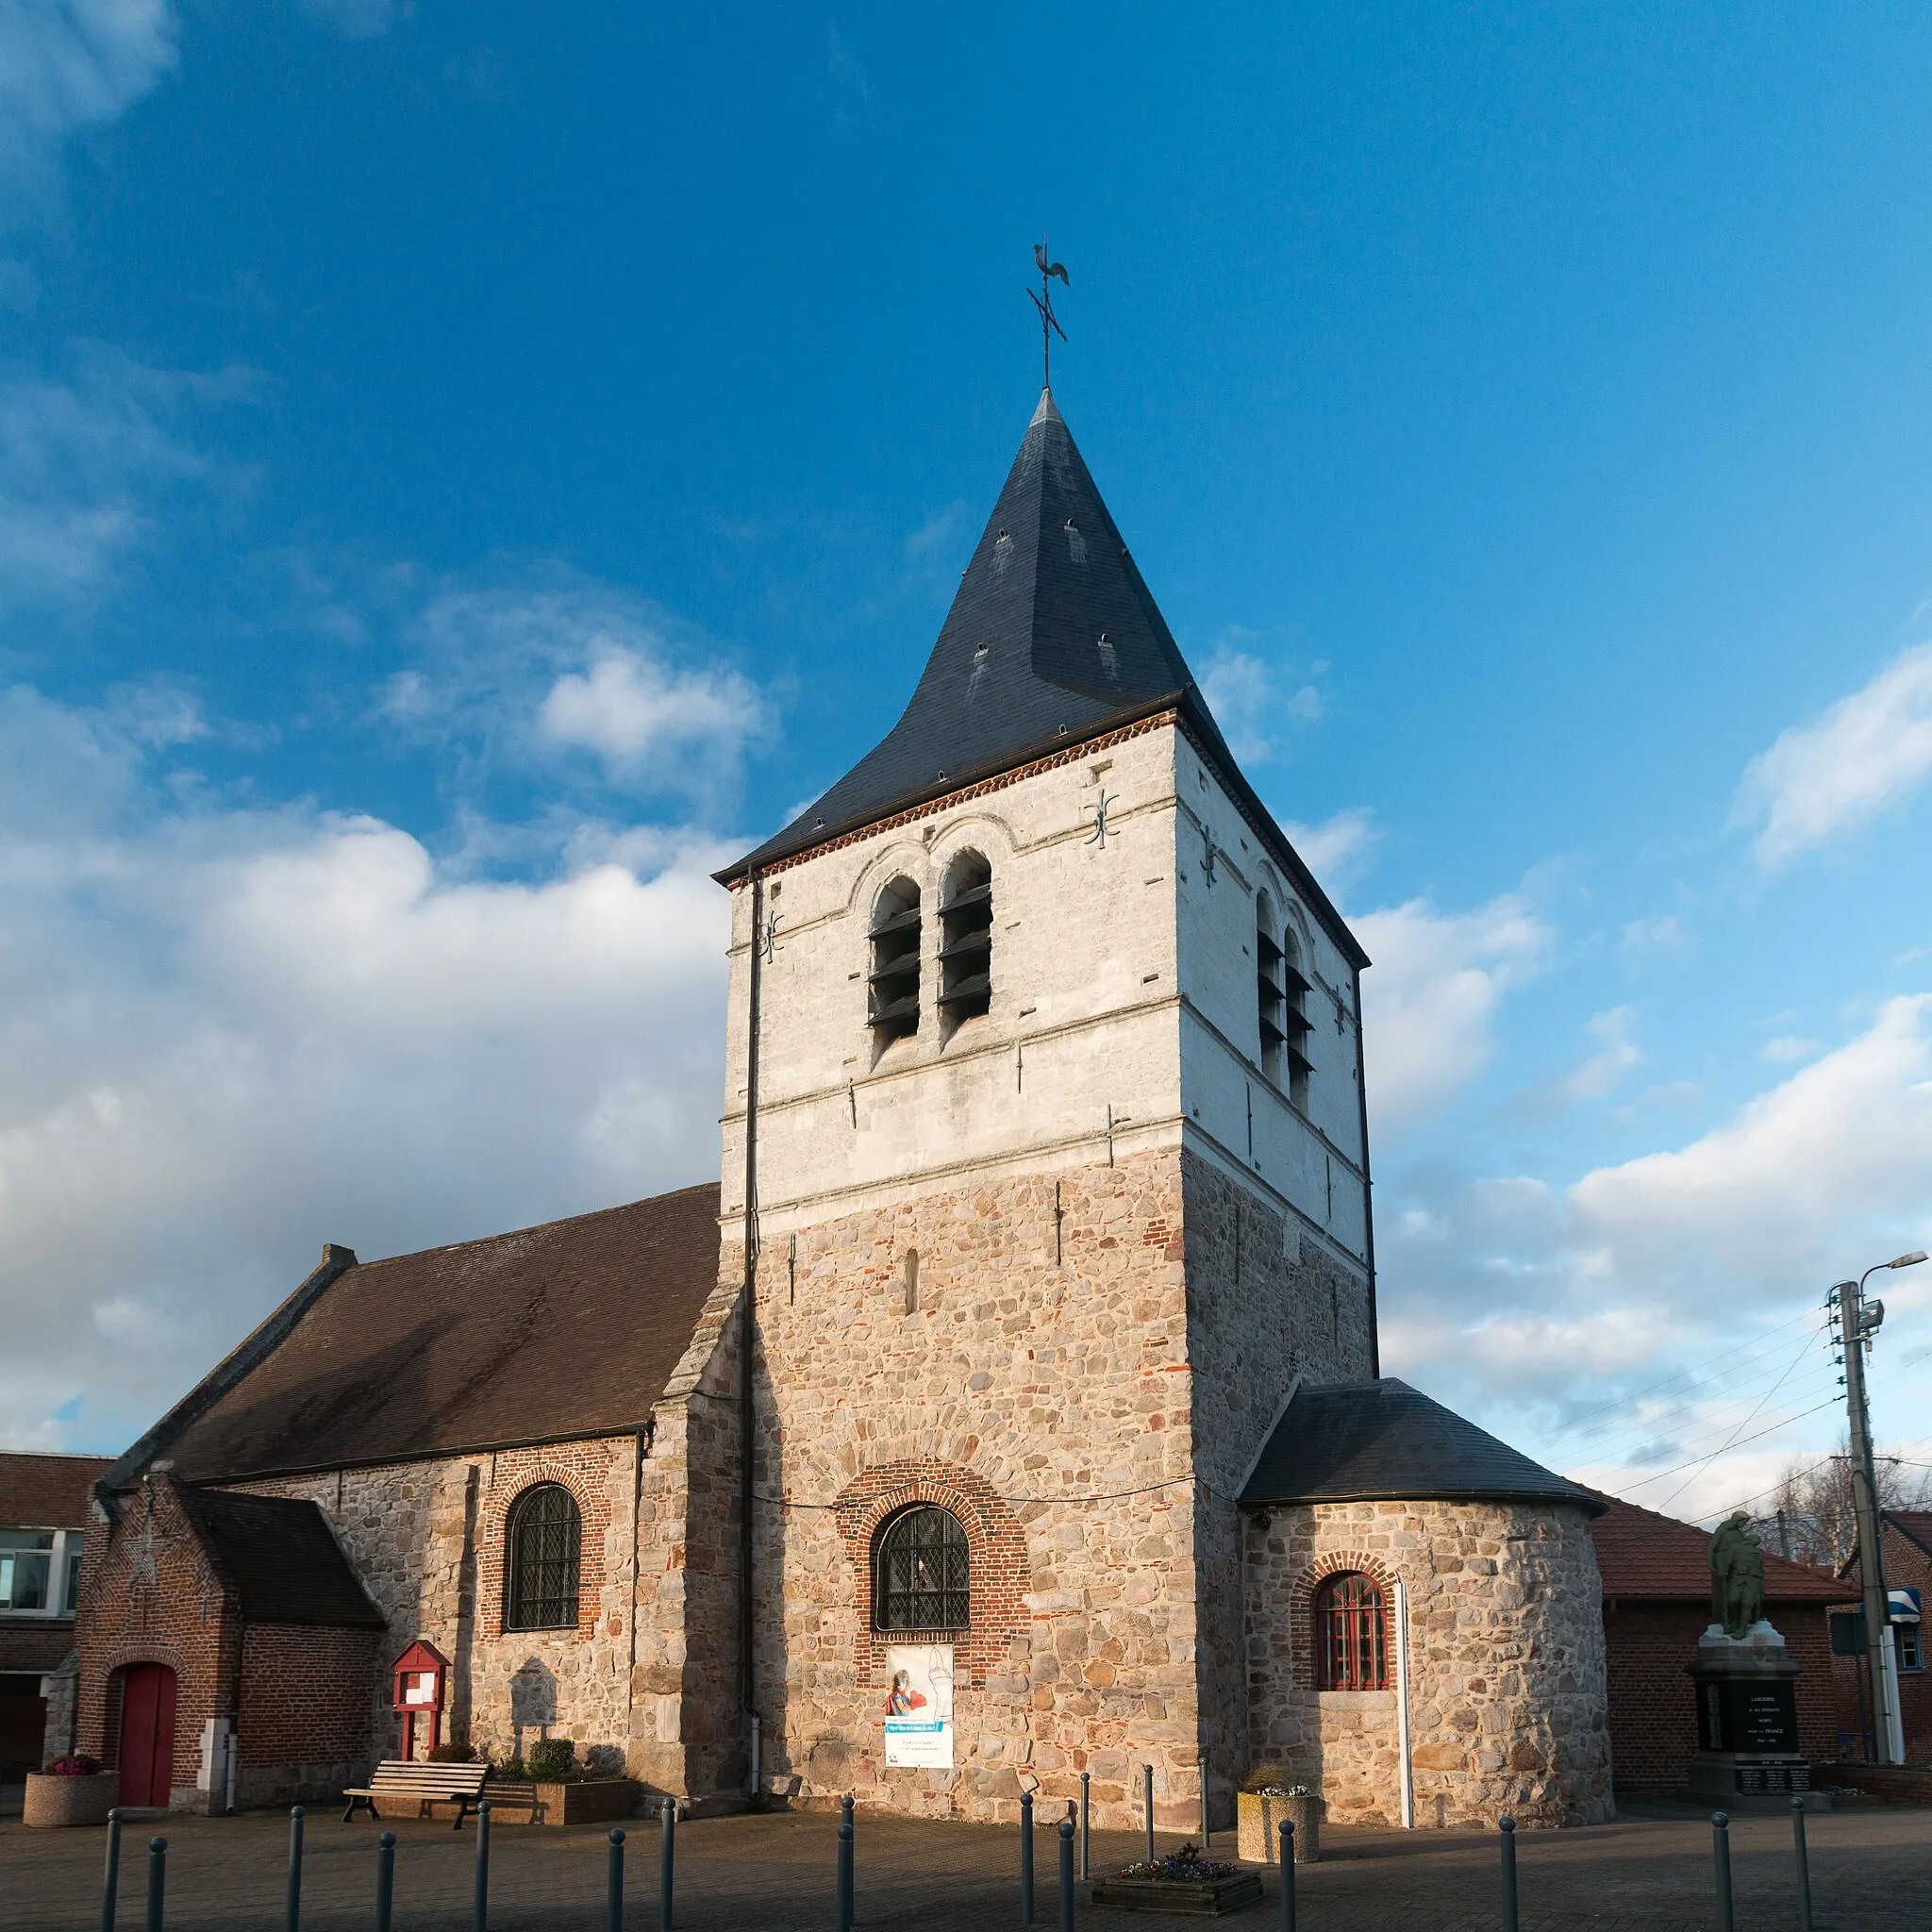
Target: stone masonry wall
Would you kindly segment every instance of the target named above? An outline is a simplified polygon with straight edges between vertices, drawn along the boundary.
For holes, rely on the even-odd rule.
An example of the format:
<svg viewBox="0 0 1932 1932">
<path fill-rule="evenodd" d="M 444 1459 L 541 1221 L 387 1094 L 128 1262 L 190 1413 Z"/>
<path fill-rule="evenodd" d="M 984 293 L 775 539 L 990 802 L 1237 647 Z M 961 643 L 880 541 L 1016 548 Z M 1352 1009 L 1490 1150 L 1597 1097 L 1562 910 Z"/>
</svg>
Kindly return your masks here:
<svg viewBox="0 0 1932 1932">
<path fill-rule="evenodd" d="M 1158 1813 L 1176 1826 L 1194 1820 L 1197 1708 L 1191 1432 L 1193 1378 L 1186 1357 L 1179 1153 L 1167 1151 L 1052 1176 L 1005 1178 L 799 1229 L 795 1242 L 766 1241 L 759 1272 L 758 1697 L 773 1774 L 798 1778 L 807 1802 L 843 1794 L 921 1814 L 1013 1819 L 1026 1780 L 1044 1803 L 1077 1795 L 1080 1771 L 1091 1772 L 1097 1822 L 1124 1826 L 1139 1816 L 1131 1784 L 1142 1760 L 1157 1764 Z M 883 1648 L 870 1633 L 870 1533 L 891 1508 L 929 1495 L 952 1501 L 974 1542 L 974 1618 L 956 1692 L 956 1770 L 889 1770 L 883 1765 Z M 1008 1548 L 1024 1567 L 1017 1590 L 1006 1591 Z M 908 1252 L 918 1250 L 916 1297 L 908 1293 Z"/>
<path fill-rule="evenodd" d="M 1335 1823 L 1400 1824 L 1400 1777 L 1394 1658 L 1388 1691 L 1316 1690 L 1308 1601 L 1323 1575 L 1354 1569 L 1376 1577 L 1390 1601 L 1391 1646 L 1396 1641 L 1392 1583 L 1399 1577 L 1407 1589 L 1410 1716 L 1416 1822 L 1424 1828 L 1493 1823 L 1506 1812 L 1535 1826 L 1602 1822 L 1612 1815 L 1600 1581 L 1583 1511 L 1571 1507 L 1443 1502 L 1388 1502 L 1292 1507 L 1255 1513 L 1248 1521 L 1250 1754 L 1256 1763 L 1280 1763 L 1323 1793 Z"/>
</svg>

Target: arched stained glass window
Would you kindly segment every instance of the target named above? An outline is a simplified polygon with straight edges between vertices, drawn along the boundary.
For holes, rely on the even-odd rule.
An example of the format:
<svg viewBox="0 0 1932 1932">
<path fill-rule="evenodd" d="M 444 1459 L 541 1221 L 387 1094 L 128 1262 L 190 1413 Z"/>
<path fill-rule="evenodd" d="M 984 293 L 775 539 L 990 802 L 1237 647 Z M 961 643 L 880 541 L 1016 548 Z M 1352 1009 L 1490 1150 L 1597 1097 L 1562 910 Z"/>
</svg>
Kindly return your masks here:
<svg viewBox="0 0 1932 1932">
<path fill-rule="evenodd" d="M 580 1512 L 573 1494 L 559 1484 L 546 1483 L 531 1487 L 513 1502 L 508 1523 L 504 1629 L 512 1630 L 572 1628 L 577 1624 L 581 1531 Z"/>
<path fill-rule="evenodd" d="M 1349 1572 L 1324 1578 L 1315 1598 L 1314 1635 L 1319 1663 L 1319 1684 L 1323 1690 L 1383 1690 L 1387 1688 L 1387 1617 L 1382 1589 L 1364 1574 Z"/>
<path fill-rule="evenodd" d="M 935 1506 L 918 1506 L 891 1517 L 878 1537 L 874 1566 L 874 1624 L 879 1631 L 954 1631 L 966 1629 L 970 1621 L 969 1557 L 964 1529 L 953 1513 Z"/>
</svg>

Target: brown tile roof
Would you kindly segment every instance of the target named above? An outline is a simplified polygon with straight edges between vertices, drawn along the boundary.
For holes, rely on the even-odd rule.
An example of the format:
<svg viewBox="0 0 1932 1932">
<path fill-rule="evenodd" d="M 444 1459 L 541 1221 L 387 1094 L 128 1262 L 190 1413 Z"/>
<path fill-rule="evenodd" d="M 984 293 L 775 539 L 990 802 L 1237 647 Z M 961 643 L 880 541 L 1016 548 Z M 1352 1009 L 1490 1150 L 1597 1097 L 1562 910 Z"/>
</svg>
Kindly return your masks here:
<svg viewBox="0 0 1932 1932">
<path fill-rule="evenodd" d="M 1901 1531 L 1919 1546 L 1928 1556 L 1932 1556 L 1932 1510 L 1907 1509 L 1889 1509 L 1883 1512 L 1884 1521 Z"/>
<path fill-rule="evenodd" d="M 1708 1602 L 1712 1587 L 1708 1564 L 1709 1533 L 1696 1526 L 1607 1496 L 1608 1512 L 1591 1524 L 1606 1600 L 1631 1599 Z M 1764 1557 L 1766 1602 L 1843 1602 L 1857 1595 L 1828 1572 L 1793 1562 L 1767 1551 Z"/>
<path fill-rule="evenodd" d="M 44 1529 L 81 1528 L 88 1523 L 90 1491 L 93 1483 L 110 1467 L 112 1458 L 101 1457 L 0 1452 L 0 1526 Z"/>
<path fill-rule="evenodd" d="M 713 1183 L 539 1227 L 370 1263 L 329 1264 L 119 1465 L 115 1480 L 131 1479 L 130 1461 L 166 1457 L 184 1481 L 206 1482 L 475 1450 L 562 1437 L 622 1433 L 641 1426 L 683 1355 L 718 1274 L 717 1185 Z"/>
<path fill-rule="evenodd" d="M 249 1621 L 381 1628 L 386 1621 L 365 1592 L 317 1505 L 311 1500 L 258 1496 L 183 1488 L 177 1492 L 235 1586 L 242 1616 Z"/>
</svg>

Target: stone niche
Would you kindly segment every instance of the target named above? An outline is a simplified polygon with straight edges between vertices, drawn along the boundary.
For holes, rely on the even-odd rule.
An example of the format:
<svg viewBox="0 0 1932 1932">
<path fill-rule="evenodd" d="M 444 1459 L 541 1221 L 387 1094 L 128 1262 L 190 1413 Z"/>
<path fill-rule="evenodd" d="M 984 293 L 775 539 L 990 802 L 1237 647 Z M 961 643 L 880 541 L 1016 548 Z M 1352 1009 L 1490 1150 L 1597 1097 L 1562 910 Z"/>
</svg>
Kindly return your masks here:
<svg viewBox="0 0 1932 1932">
<path fill-rule="evenodd" d="M 1401 1676 L 1397 1653 L 1407 1624 L 1407 1693 L 1415 1824 L 1423 1829 L 1492 1824 L 1507 1812 L 1527 1826 L 1596 1824 L 1613 1817 L 1600 1583 L 1585 1510 L 1563 1502 L 1371 1501 L 1275 1506 L 1248 1514 L 1249 1761 L 1280 1765 L 1323 1795 L 1330 1823 L 1395 1825 L 1402 1824 Z M 1313 1610 L 1324 1577 L 1351 1570 L 1370 1576 L 1383 1591 L 1389 1643 L 1387 1689 L 1324 1690 L 1317 1668 Z"/>
</svg>

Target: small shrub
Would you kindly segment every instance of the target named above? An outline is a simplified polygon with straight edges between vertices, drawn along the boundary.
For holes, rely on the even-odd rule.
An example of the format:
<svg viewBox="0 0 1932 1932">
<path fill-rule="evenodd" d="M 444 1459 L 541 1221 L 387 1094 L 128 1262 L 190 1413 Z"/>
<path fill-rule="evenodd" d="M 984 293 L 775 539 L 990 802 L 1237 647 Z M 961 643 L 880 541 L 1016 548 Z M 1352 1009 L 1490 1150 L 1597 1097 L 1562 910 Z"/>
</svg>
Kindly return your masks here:
<svg viewBox="0 0 1932 1932">
<path fill-rule="evenodd" d="M 1198 1882 L 1217 1880 L 1237 1875 L 1241 1869 L 1239 1865 L 1208 1859 L 1192 1843 L 1186 1843 L 1167 1857 L 1151 1862 L 1143 1861 L 1124 1868 L 1119 1874 L 1122 1878 L 1168 1882 Z"/>
<path fill-rule="evenodd" d="M 430 1751 L 429 1761 L 437 1763 L 469 1763 L 476 1761 L 477 1754 L 474 1746 L 468 1743 L 452 1741 L 439 1744 Z"/>
<path fill-rule="evenodd" d="M 543 1739 L 531 1746 L 528 1755 L 529 1774 L 538 1782 L 560 1782 L 569 1780 L 576 1775 L 575 1746 L 571 1739 Z"/>
<path fill-rule="evenodd" d="M 527 1783 L 530 1779 L 530 1774 L 523 1758 L 517 1756 L 513 1756 L 494 1765 L 492 1774 L 497 1781 L 504 1783 Z"/>
<path fill-rule="evenodd" d="M 98 1775 L 102 1768 L 99 1762 L 92 1757 L 75 1754 L 58 1757 L 50 1760 L 46 1768 L 50 1774 L 64 1776 Z"/>
</svg>

